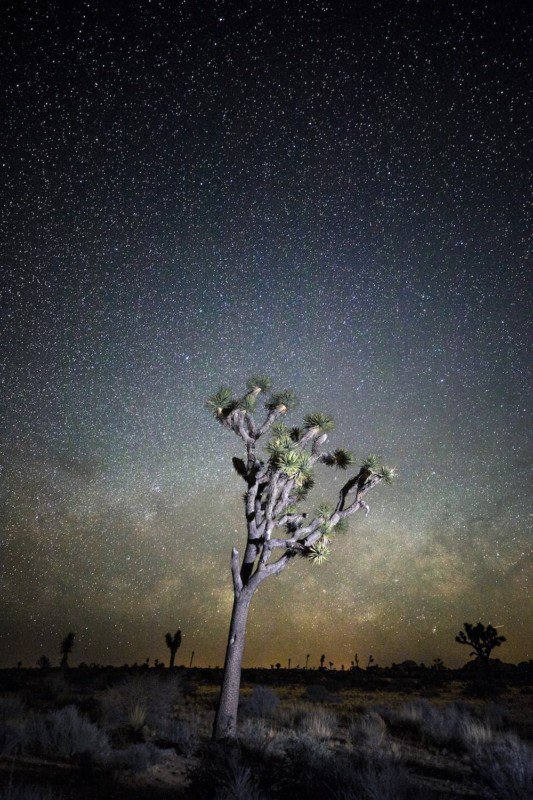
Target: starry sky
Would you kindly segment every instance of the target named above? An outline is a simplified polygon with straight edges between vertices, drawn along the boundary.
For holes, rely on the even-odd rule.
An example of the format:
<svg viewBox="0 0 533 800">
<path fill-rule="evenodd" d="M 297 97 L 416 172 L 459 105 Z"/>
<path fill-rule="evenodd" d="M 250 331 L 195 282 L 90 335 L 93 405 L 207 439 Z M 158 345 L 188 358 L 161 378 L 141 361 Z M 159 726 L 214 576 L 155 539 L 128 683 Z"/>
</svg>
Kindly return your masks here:
<svg viewBox="0 0 533 800">
<path fill-rule="evenodd" d="M 328 411 L 337 421 L 330 443 L 352 448 L 359 459 L 374 451 L 399 470 L 399 480 L 372 493 L 369 517 L 354 515 L 348 535 L 336 539 L 330 561 L 320 568 L 298 558 L 280 577 L 264 583 L 253 601 L 244 665 L 317 662 L 322 652 L 337 665 L 372 655 L 380 665 L 409 658 L 458 666 L 469 656 L 453 639 L 464 621 L 494 623 L 509 640 L 496 654 L 511 662 L 533 657 L 531 576 L 528 330 L 531 176 L 526 55 L 532 41 L 526 3 L 411 0 L 254 2 L 17 0 L 3 5 L 1 192 L 0 666 L 32 665 L 42 652 L 58 663 L 58 642 L 69 629 L 78 633 L 73 660 L 117 664 L 167 657 L 163 634 L 181 626 L 184 640 L 176 661 L 222 664 L 232 596 L 228 554 L 244 540 L 241 480 L 231 468 L 231 455 L 241 455 L 240 441 L 215 423 L 203 407 L 206 396 L 225 382 L 240 391 L 250 373 L 269 373 L 276 388 L 293 387 L 301 402 L 290 423 L 313 410 Z M 342 477 L 323 467 L 308 506 L 336 497 Z"/>
</svg>

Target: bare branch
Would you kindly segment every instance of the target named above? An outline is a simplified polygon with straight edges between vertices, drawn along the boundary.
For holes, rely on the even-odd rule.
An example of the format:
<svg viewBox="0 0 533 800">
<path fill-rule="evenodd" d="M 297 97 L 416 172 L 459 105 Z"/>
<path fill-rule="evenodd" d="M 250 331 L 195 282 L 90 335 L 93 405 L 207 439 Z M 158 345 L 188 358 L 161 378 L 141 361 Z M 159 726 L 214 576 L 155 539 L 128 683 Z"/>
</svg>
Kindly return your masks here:
<svg viewBox="0 0 533 800">
<path fill-rule="evenodd" d="M 266 419 L 261 427 L 257 431 L 254 438 L 258 439 L 265 433 L 267 432 L 277 418 L 283 412 L 278 408 L 273 408 L 269 413 Z"/>
</svg>

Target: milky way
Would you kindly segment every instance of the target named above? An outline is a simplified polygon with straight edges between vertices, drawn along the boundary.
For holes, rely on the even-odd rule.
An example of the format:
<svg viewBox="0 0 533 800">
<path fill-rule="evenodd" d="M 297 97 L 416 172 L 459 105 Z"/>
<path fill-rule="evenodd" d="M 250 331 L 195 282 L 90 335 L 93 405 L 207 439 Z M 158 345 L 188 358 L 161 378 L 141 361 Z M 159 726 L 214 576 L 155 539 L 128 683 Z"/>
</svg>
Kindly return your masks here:
<svg viewBox="0 0 533 800">
<path fill-rule="evenodd" d="M 405 658 L 461 664 L 468 656 L 453 640 L 464 620 L 493 622 L 509 640 L 498 654 L 507 661 L 532 658 L 530 576 L 527 328 L 530 180 L 526 56 L 532 40 L 525 4 L 462 2 L 329 2 L 18 2 L 5 4 L 2 94 L 2 350 L 0 664 L 32 664 L 43 651 L 57 661 L 59 640 L 69 629 L 78 633 L 74 659 L 118 664 L 165 656 L 164 633 L 181 626 L 184 635 L 177 661 L 222 664 L 231 598 L 229 552 L 243 541 L 242 484 L 230 465 L 240 442 L 213 422 L 203 406 L 206 396 L 224 382 L 239 390 L 250 373 L 268 373 L 278 388 L 293 387 L 301 401 L 291 420 L 316 409 L 332 412 L 337 423 L 331 443 L 347 445 L 361 458 L 376 451 L 399 470 L 396 485 L 374 491 L 368 518 L 356 516 L 321 568 L 300 560 L 257 593 L 251 617 L 245 664 L 327 660 L 348 665 L 355 654 L 385 664 Z M 310 500 L 311 505 L 335 496 L 341 480 L 326 470 Z"/>
</svg>

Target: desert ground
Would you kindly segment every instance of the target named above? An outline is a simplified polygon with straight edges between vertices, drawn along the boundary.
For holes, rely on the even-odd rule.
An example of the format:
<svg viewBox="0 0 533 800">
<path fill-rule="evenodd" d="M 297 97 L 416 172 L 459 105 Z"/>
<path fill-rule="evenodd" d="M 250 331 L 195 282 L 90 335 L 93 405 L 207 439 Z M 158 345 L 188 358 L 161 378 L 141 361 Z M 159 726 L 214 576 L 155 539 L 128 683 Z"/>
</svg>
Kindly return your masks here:
<svg viewBox="0 0 533 800">
<path fill-rule="evenodd" d="M 533 736 L 533 662 L 510 666 L 494 660 L 487 666 L 472 662 L 462 669 L 428 668 L 409 662 L 386 669 L 375 667 L 349 670 L 251 669 L 243 670 L 238 742 L 215 744 L 209 739 L 222 672 L 218 669 L 81 666 L 76 668 L 12 669 L 0 671 L 0 800 L 143 800 L 182 800 L 263 800 L 283 798 L 333 800 L 451 800 L 529 800 L 533 795 L 533 766 L 531 744 Z"/>
</svg>

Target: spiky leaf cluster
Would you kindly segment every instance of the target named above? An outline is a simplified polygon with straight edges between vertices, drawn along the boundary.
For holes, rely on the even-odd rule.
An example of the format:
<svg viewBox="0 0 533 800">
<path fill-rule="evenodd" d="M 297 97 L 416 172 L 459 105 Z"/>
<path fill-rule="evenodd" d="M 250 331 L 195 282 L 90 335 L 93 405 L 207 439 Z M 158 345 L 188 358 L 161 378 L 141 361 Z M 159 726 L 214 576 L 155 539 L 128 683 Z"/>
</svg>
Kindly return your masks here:
<svg viewBox="0 0 533 800">
<path fill-rule="evenodd" d="M 396 469 L 385 466 L 382 466 L 380 474 L 384 482 L 388 484 L 392 483 L 396 477 Z"/>
<path fill-rule="evenodd" d="M 382 461 L 380 457 L 374 454 L 370 454 L 363 463 L 362 467 L 374 473 L 378 473 L 382 468 Z"/>
<path fill-rule="evenodd" d="M 305 555 L 315 564 L 320 565 L 328 559 L 331 553 L 330 549 L 328 547 L 326 542 L 321 539 L 306 550 Z"/>
<path fill-rule="evenodd" d="M 331 431 L 334 427 L 334 423 L 333 419 L 330 415 L 319 412 L 313 412 L 315 413 L 307 414 L 304 418 L 304 426 L 306 430 L 316 430 L 322 433 Z"/>
<path fill-rule="evenodd" d="M 302 434 L 302 430 L 299 427 L 295 426 L 290 429 L 289 435 L 294 442 L 298 442 L 300 439 Z"/>
<path fill-rule="evenodd" d="M 305 477 L 301 486 L 297 486 L 293 494 L 294 498 L 296 502 L 300 502 L 306 498 L 309 492 L 313 487 L 315 482 L 313 477 L 310 475 Z"/>
<path fill-rule="evenodd" d="M 206 407 L 216 416 L 225 411 L 233 410 L 234 403 L 232 395 L 232 390 L 228 387 L 222 385 L 214 395 L 210 396 L 206 402 Z"/>
<path fill-rule="evenodd" d="M 309 454 L 305 452 L 300 452 L 293 450 L 286 450 L 278 454 L 275 458 L 275 467 L 285 474 L 289 479 L 294 480 L 296 487 L 303 487 L 305 480 L 310 477 L 310 472 L 311 468 Z"/>
<path fill-rule="evenodd" d="M 270 396 L 266 403 L 266 407 L 270 410 L 273 410 L 282 407 L 289 411 L 295 409 L 298 403 L 295 393 L 291 389 L 287 389 Z"/>
<path fill-rule="evenodd" d="M 344 470 L 351 466 L 355 465 L 355 458 L 352 452 L 344 448 L 338 448 L 333 452 L 334 462 L 335 466 L 340 469 Z"/>
<path fill-rule="evenodd" d="M 317 507 L 315 512 L 317 517 L 321 517 L 325 520 L 328 520 L 332 516 L 333 512 L 333 508 L 330 504 L 324 503 Z"/>
<path fill-rule="evenodd" d="M 267 444 L 266 449 L 270 456 L 274 466 L 278 466 L 279 459 L 289 452 L 293 452 L 293 446 L 294 444 L 288 433 L 278 429 L 277 433 Z"/>
<path fill-rule="evenodd" d="M 253 375 L 247 380 L 246 385 L 248 390 L 252 392 L 257 389 L 259 389 L 263 392 L 268 392 L 271 388 L 271 381 L 269 377 L 262 375 Z"/>
<path fill-rule="evenodd" d="M 239 407 L 248 412 L 248 413 L 252 413 L 256 410 L 257 404 L 257 398 L 252 394 L 248 394 L 240 401 Z"/>
</svg>

